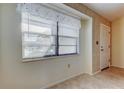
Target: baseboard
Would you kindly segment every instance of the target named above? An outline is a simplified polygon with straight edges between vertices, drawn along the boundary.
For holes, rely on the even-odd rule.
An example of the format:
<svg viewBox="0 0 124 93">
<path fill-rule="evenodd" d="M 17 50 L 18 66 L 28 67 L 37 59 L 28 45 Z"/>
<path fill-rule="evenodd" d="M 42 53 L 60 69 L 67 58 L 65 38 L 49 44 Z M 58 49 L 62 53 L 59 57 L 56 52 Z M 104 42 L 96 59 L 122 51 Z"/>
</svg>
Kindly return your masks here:
<svg viewBox="0 0 124 93">
<path fill-rule="evenodd" d="M 99 70 L 95 72 L 90 75 L 94 75 L 101 72 L 101 70 Z"/>
<path fill-rule="evenodd" d="M 64 79 L 57 81 L 47 84 L 46 85 L 42 87 L 42 89 L 46 89 L 51 87 L 55 85 L 65 81 L 69 79 L 73 78 L 82 74 L 84 74 L 84 72 L 80 72 L 82 73 L 79 73 L 75 75 L 70 76 Z"/>
<path fill-rule="evenodd" d="M 123 68 L 124 68 L 124 66 L 121 66 L 111 65 L 111 67 Z"/>
<path fill-rule="evenodd" d="M 46 85 L 42 87 L 42 89 L 46 89 L 51 87 L 55 85 L 65 81 L 69 79 L 73 78 L 82 74 L 86 74 L 84 72 L 80 72 L 82 73 L 79 73 L 75 75 L 70 76 L 61 80 L 57 81 L 47 84 Z M 89 74 L 90 75 L 94 75 L 102 71 L 100 70 L 98 71 L 97 71 L 93 73 Z"/>
</svg>

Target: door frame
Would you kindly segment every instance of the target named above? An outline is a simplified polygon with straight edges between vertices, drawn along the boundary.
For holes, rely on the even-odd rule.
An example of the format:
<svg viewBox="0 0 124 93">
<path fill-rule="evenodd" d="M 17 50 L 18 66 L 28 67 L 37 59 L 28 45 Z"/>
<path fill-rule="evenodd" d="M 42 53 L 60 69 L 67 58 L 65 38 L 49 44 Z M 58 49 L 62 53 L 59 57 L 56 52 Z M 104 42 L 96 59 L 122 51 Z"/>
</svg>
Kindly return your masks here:
<svg viewBox="0 0 124 93">
<path fill-rule="evenodd" d="M 100 54 L 100 58 L 101 56 L 101 33 L 102 27 L 106 27 L 108 30 L 109 35 L 110 33 L 109 37 L 110 36 L 109 40 L 110 38 L 110 46 L 109 44 L 110 48 L 110 55 L 109 53 L 110 57 L 109 60 L 110 58 L 109 63 L 109 68 L 111 65 L 111 27 L 106 25 L 102 23 L 100 25 L 100 48 L 99 46 Z M 101 65 L 101 59 L 100 62 L 100 70 L 102 70 Z"/>
</svg>

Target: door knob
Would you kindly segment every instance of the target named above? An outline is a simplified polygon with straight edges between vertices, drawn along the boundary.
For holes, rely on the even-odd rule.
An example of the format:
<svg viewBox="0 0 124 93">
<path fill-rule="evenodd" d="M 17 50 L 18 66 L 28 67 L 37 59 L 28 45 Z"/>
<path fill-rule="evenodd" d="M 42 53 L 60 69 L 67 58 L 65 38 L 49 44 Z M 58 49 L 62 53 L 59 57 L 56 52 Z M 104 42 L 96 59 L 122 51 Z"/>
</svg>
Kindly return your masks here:
<svg viewBox="0 0 124 93">
<path fill-rule="evenodd" d="M 101 51 L 104 51 L 104 49 L 101 49 Z"/>
</svg>

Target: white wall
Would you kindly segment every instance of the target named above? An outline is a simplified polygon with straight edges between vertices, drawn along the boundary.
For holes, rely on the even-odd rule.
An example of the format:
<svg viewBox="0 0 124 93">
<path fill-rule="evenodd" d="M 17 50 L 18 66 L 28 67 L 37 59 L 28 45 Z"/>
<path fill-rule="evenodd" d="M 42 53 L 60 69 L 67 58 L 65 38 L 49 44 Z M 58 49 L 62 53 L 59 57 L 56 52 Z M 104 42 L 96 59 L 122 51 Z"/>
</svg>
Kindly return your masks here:
<svg viewBox="0 0 124 93">
<path fill-rule="evenodd" d="M 84 72 L 92 75 L 93 74 L 92 71 L 92 19 L 91 18 L 87 20 L 83 20 L 82 22 L 83 28 L 82 27 L 83 35 L 83 39 L 80 40 L 83 40 L 83 47 L 82 48 L 84 53 L 83 53 L 84 67 L 83 65 L 84 71 Z"/>
<path fill-rule="evenodd" d="M 114 66 L 124 68 L 124 17 L 120 17 L 122 18 L 117 19 L 112 22 L 112 66 Z"/>
<path fill-rule="evenodd" d="M 81 31 L 80 36 L 80 55 L 75 55 L 60 57 L 53 59 L 43 60 L 38 62 L 22 63 L 21 50 L 21 40 L 20 21 L 20 17 L 18 13 L 17 15 L 16 8 L 16 4 L 0 4 L 1 8 L 2 6 L 0 13 L 0 22 L 1 26 L 0 30 L 2 35 L 0 38 L 1 40 L 0 44 L 1 56 L 2 60 L 0 60 L 0 64 L 2 68 L 0 69 L 1 75 L 0 81 L 2 81 L 2 83 L 0 83 L 0 88 L 42 88 L 47 87 L 51 85 L 77 75 L 84 73 L 84 71 L 89 72 L 84 69 L 88 67 L 86 63 L 88 61 L 88 65 L 90 64 L 89 60 L 86 60 L 85 60 L 83 54 L 86 58 L 86 54 L 89 58 L 89 55 L 85 53 L 86 52 L 84 45 L 83 40 L 86 40 L 88 43 L 88 40 L 84 38 L 86 32 Z M 92 47 L 89 47 L 86 49 L 90 51 L 87 53 L 90 53 L 91 48 L 90 50 L 88 49 Z M 70 66 L 72 67 L 68 68 L 68 64 L 72 65 Z M 92 55 L 92 51 L 90 56 L 91 57 Z M 91 43 L 89 46 L 92 45 Z M 83 34 L 84 32 L 84 36 Z"/>
</svg>

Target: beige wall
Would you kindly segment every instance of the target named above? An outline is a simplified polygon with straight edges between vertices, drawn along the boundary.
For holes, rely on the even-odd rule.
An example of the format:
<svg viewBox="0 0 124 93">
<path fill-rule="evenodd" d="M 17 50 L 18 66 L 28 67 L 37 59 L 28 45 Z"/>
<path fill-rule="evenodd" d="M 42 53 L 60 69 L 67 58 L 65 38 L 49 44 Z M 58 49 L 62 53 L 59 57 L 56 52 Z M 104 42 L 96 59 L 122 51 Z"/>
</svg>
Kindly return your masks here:
<svg viewBox="0 0 124 93">
<path fill-rule="evenodd" d="M 88 55 L 86 50 L 84 42 L 88 45 L 89 40 L 92 44 L 91 39 L 87 40 L 88 38 L 89 37 L 84 38 L 85 34 L 86 36 L 87 30 L 83 31 L 80 32 L 80 55 L 65 56 L 41 61 L 29 63 L 22 63 L 21 48 L 22 50 L 21 44 L 21 40 L 20 21 L 20 16 L 17 14 L 16 9 L 16 4 L 0 4 L 0 25 L 1 23 L 0 32 L 1 36 L 0 37 L 0 50 L 1 55 L 0 66 L 1 66 L 0 71 L 0 76 L 1 74 L 0 81 L 0 88 L 43 88 L 61 81 L 65 80 L 69 78 L 80 74 L 85 73 L 85 68 L 89 68 L 88 74 L 91 71 L 95 72 L 99 70 L 99 46 L 94 45 L 96 40 L 100 41 L 99 40 L 100 33 L 99 30 L 99 24 L 102 23 L 107 24 L 105 25 L 110 25 L 110 23 L 106 20 L 89 9 L 81 4 L 68 4 L 76 9 L 93 17 L 93 38 L 92 35 L 93 41 L 93 50 L 90 47 L 86 49 L 90 48 L 91 52 L 93 51 L 93 65 L 91 62 L 92 66 L 92 70 L 88 66 L 90 63 L 87 64 L 87 60 L 85 56 Z M 68 64 L 72 65 L 70 66 L 72 67 L 68 68 Z M 90 35 L 87 34 L 87 36 L 90 36 Z M 92 62 L 92 58 L 88 58 L 91 59 Z"/>
<path fill-rule="evenodd" d="M 93 73 L 94 73 L 100 70 L 100 50 L 99 52 L 100 48 L 99 50 L 100 46 L 98 45 L 96 45 L 96 41 L 100 41 L 100 23 L 102 23 L 108 26 L 112 25 L 111 24 L 109 21 L 104 18 L 93 11 L 82 4 L 76 3 L 78 4 L 73 4 L 75 3 L 71 4 L 65 4 L 80 11 L 81 12 L 86 14 L 92 17 L 93 19 L 93 53 L 92 51 L 93 55 L 93 62 L 92 69 Z"/>
<path fill-rule="evenodd" d="M 0 76 L 1 74 L 0 81 L 0 88 L 42 88 L 47 87 L 54 84 L 78 75 L 84 73 L 86 66 L 87 68 L 87 73 L 91 74 L 91 68 L 90 63 L 92 66 L 92 62 L 89 62 L 89 61 L 87 56 L 87 59 L 84 59 L 86 55 L 85 51 L 86 52 L 89 51 L 89 52 L 86 54 L 90 57 L 92 57 L 92 54 L 89 50 L 92 52 L 92 45 L 91 47 L 92 41 L 92 33 L 89 34 L 89 35 L 86 33 L 90 31 L 92 32 L 92 21 L 90 24 L 87 28 L 87 30 L 82 29 L 82 31 L 80 31 L 80 54 L 78 55 L 73 55 L 60 57 L 44 60 L 31 62 L 29 63 L 22 63 L 22 55 L 21 37 L 20 20 L 21 22 L 20 16 L 21 15 L 16 12 L 16 4 L 0 4 L 1 8 L 0 13 L 0 31 L 1 35 L 0 40 L 1 40 L 0 45 L 0 51 L 1 55 L 0 66 L 3 68 L 0 68 Z M 86 35 L 89 36 L 91 36 L 87 39 L 86 40 L 84 36 Z M 85 49 L 85 45 L 88 45 L 90 44 L 90 46 Z M 70 68 L 68 68 L 68 64 L 70 64 Z M 89 58 L 89 59 L 93 59 L 91 58 Z"/>
<path fill-rule="evenodd" d="M 0 53 L 0 75 L 3 75 L 1 74 L 2 72 L 2 65 L 1 63 L 2 59 L 1 61 L 2 56 L 1 58 L 2 54 L 1 52 Z M 1 36 L 1 30 L 0 33 L 0 45 L 1 43 L 1 38 L 2 34 Z M 0 81 L 1 85 L 2 83 L 1 80 L 2 82 L 2 77 L 0 77 Z M 0 51 L 1 51 L 1 44 L 0 46 Z M 1 27 L 1 22 L 0 23 L 0 29 Z M 1 10 L 1 5 L 0 7 L 0 12 Z M 1 20 L 1 16 L 0 19 Z M 0 85 L 0 87 L 1 87 L 1 86 Z"/>
<path fill-rule="evenodd" d="M 92 75 L 93 74 L 92 71 L 92 18 L 91 18 L 87 20 L 83 20 L 82 22 L 83 28 L 82 26 L 83 35 L 83 39 L 82 37 L 83 41 L 82 40 L 83 44 L 83 48 L 82 46 L 83 52 L 83 60 L 82 58 L 84 65 L 83 63 L 84 67 L 83 65 L 84 71 L 84 73 L 87 73 Z"/>
<path fill-rule="evenodd" d="M 122 18 L 117 19 L 112 22 L 112 66 L 114 66 L 124 68 L 124 51 L 123 53 L 124 49 L 124 17 L 120 17 Z"/>
</svg>

